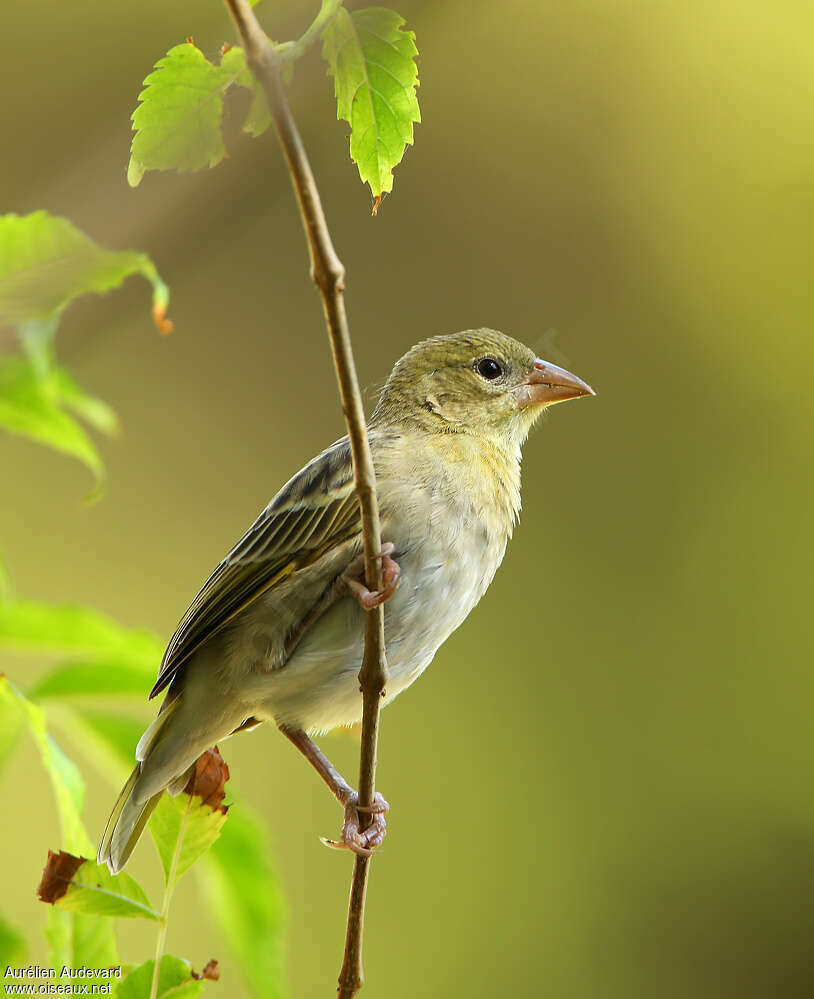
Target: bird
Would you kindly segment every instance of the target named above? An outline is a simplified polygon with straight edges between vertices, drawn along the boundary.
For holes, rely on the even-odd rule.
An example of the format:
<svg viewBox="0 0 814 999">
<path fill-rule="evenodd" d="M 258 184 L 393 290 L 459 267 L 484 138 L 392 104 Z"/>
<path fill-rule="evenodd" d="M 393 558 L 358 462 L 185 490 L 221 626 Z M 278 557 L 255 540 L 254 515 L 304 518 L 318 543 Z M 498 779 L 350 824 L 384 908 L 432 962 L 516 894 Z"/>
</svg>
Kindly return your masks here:
<svg viewBox="0 0 814 999">
<path fill-rule="evenodd" d="M 342 437 L 307 464 L 283 486 L 202 587 L 182 619 L 165 652 L 151 698 L 165 692 L 160 711 L 137 745 L 135 767 L 111 812 L 96 858 L 115 874 L 123 868 L 164 790 L 176 796 L 187 784 L 199 757 L 217 741 L 267 722 L 275 724 L 315 768 L 345 810 L 339 845 L 365 856 L 380 846 L 386 831 L 387 801 L 378 793 L 364 816 L 356 793 L 312 740 L 314 736 L 361 721 L 362 705 L 358 676 L 363 654 L 365 613 L 383 602 L 388 674 L 384 705 L 410 686 L 431 662 L 440 646 L 480 601 L 502 561 L 520 511 L 520 451 L 535 421 L 552 404 L 595 394 L 587 383 L 500 331 L 485 328 L 429 337 L 398 359 L 383 388 L 368 425 L 382 529 L 382 586 L 373 593 L 365 587 L 360 508 L 355 491 L 349 439 Z"/>
</svg>

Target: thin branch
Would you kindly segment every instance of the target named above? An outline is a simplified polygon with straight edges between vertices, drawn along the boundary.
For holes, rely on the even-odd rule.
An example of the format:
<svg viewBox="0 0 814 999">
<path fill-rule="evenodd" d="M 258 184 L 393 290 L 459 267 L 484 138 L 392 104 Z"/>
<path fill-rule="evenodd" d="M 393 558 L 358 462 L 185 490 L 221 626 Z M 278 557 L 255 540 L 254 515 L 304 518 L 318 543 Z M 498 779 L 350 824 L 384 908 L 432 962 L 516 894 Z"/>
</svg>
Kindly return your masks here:
<svg viewBox="0 0 814 999">
<path fill-rule="evenodd" d="M 382 547 L 374 470 L 344 305 L 344 268 L 332 244 L 317 186 L 281 81 L 281 59 L 258 22 L 247 0 L 225 0 L 243 43 L 248 65 L 262 86 L 282 146 L 299 205 L 311 259 L 311 275 L 321 295 L 352 452 L 355 488 L 360 502 L 365 563 L 366 586 L 371 590 L 382 589 L 380 552 Z M 365 807 L 373 804 L 377 752 L 379 709 L 387 678 L 382 605 L 366 613 L 365 650 L 359 677 L 363 700 L 363 712 L 358 803 Z M 363 925 L 369 858 L 356 855 L 350 894 L 344 959 L 339 978 L 338 999 L 352 999 L 363 985 L 362 954 Z"/>
</svg>

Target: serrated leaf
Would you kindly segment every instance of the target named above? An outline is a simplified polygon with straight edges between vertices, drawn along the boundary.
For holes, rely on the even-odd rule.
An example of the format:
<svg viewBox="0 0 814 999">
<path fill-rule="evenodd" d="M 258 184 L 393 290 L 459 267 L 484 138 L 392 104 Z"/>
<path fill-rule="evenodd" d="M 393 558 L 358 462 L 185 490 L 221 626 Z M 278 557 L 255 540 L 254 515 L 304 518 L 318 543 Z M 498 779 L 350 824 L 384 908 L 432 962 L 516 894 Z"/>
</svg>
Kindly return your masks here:
<svg viewBox="0 0 814 999">
<path fill-rule="evenodd" d="M 277 877 L 270 862 L 271 853 L 264 825 L 241 805 L 238 810 L 230 808 L 228 820 L 220 826 L 220 835 L 196 868 L 202 893 L 209 901 L 208 910 L 231 948 L 242 973 L 255 995 L 272 999 L 283 994 L 283 935 L 285 907 Z M 92 729 L 104 744 L 104 751 L 115 757 L 117 763 L 116 780 L 119 784 L 132 767 L 133 749 L 144 726 L 138 721 L 82 711 L 71 712 L 69 730 L 80 738 L 84 749 L 98 756 L 98 752 L 87 731 Z M 171 863 L 171 853 L 162 846 L 166 873 Z M 171 844 L 176 818 L 172 829 L 168 829 L 162 839 Z"/>
<path fill-rule="evenodd" d="M 229 818 L 220 837 L 204 860 L 199 886 L 209 903 L 208 909 L 230 946 L 242 973 L 254 995 L 274 999 L 284 994 L 283 959 L 283 933 L 285 918 L 285 906 L 277 877 L 270 863 L 270 850 L 267 833 L 261 822 L 240 805 L 230 808 Z"/>
<path fill-rule="evenodd" d="M 28 601 L 0 601 L 0 647 L 26 648 L 37 651 L 48 650 L 86 655 L 113 656 L 124 661 L 151 667 L 160 660 L 163 648 L 155 637 L 148 631 L 121 627 L 110 618 L 91 609 L 74 605 L 51 605 Z"/>
<path fill-rule="evenodd" d="M 246 70 L 242 49 L 232 48 L 223 55 L 219 67 L 210 62 L 194 44 L 188 42 L 173 47 L 144 81 L 145 88 L 139 95 L 140 104 L 132 114 L 134 132 L 127 181 L 135 188 L 147 170 L 165 170 L 194 171 L 217 165 L 225 154 L 221 126 L 224 92 Z"/>
<path fill-rule="evenodd" d="M 103 465 L 94 445 L 79 423 L 60 406 L 65 402 L 61 397 L 58 370 L 41 377 L 30 359 L 19 356 L 11 356 L 0 359 L 0 427 L 14 434 L 23 436 L 49 446 L 60 452 L 80 460 L 92 471 L 98 484 L 103 479 Z"/>
<path fill-rule="evenodd" d="M 134 878 L 124 873 L 112 875 L 104 865 L 98 865 L 90 860 L 61 851 L 57 853 L 50 852 L 38 892 L 40 899 L 63 910 L 90 915 L 159 920 L 159 914 L 153 909 L 145 892 Z"/>
<path fill-rule="evenodd" d="M 156 920 L 160 915 L 153 909 L 145 892 L 134 878 L 124 873 L 112 875 L 104 865 L 97 865 L 90 859 L 77 871 L 67 892 L 56 904 L 64 909 L 85 914 Z"/>
<path fill-rule="evenodd" d="M 228 769 L 216 749 L 203 753 L 195 765 L 195 794 L 189 794 L 186 790 L 174 797 L 167 794 L 162 796 L 149 822 L 149 828 L 159 854 L 167 885 L 174 884 L 217 840 L 227 816 L 227 807 L 220 804 L 224 796 L 223 785 L 228 778 Z"/>
<path fill-rule="evenodd" d="M 31 319 L 43 319 L 60 313 L 73 298 L 86 293 L 104 293 L 119 286 L 129 275 L 140 274 L 153 284 L 153 305 L 165 311 L 170 294 L 147 254 L 134 251 L 108 251 L 98 245 L 65 218 L 54 216 L 45 211 L 38 211 L 26 216 L 8 214 L 0 216 L 0 324 L 18 324 Z"/>
<path fill-rule="evenodd" d="M 349 13 L 341 7 L 323 31 L 323 55 L 334 78 L 338 117 L 351 125 L 350 155 L 358 167 L 362 182 L 369 184 L 374 197 L 391 191 L 393 183 L 392 170 L 402 159 L 406 146 L 413 143 L 413 125 L 421 120 L 415 89 L 418 83 L 414 32 L 400 30 L 405 21 L 394 11 L 373 7 Z"/>
<path fill-rule="evenodd" d="M 77 873 L 76 878 L 66 894 L 57 904 L 66 910 L 91 915 L 158 920 L 159 914 L 152 909 L 146 895 L 134 879 L 125 874 L 111 875 L 108 870 L 89 861 Z M 113 883 L 113 877 L 123 880 Z"/>
<path fill-rule="evenodd" d="M 204 981 L 195 981 L 192 977 L 192 970 L 189 963 L 171 955 L 164 955 L 161 960 L 157 995 L 157 999 L 192 999 L 204 989 Z M 117 999 L 145 999 L 149 996 L 155 961 L 150 959 L 132 970 L 117 986 L 116 995 Z"/>
</svg>

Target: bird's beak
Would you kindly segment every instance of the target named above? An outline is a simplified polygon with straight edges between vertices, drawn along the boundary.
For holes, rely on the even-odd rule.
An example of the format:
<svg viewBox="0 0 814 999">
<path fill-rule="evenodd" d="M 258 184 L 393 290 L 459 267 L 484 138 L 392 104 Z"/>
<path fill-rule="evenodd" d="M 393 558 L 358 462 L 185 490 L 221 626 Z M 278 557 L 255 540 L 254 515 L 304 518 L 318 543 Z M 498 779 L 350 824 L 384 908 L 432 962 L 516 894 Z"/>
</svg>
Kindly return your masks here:
<svg viewBox="0 0 814 999">
<path fill-rule="evenodd" d="M 543 407 L 571 399 L 596 394 L 587 383 L 568 371 L 549 362 L 537 358 L 533 369 L 515 388 L 517 407 L 522 409 L 532 406 L 539 406 Z"/>
</svg>

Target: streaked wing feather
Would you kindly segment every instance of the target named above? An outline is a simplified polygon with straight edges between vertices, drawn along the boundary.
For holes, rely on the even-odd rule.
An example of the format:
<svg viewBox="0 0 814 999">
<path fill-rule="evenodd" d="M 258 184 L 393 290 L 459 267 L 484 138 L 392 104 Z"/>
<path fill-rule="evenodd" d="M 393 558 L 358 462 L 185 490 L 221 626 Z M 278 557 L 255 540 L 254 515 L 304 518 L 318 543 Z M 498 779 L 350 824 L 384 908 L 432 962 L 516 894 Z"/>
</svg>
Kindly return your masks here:
<svg viewBox="0 0 814 999">
<path fill-rule="evenodd" d="M 312 563 L 333 547 L 359 533 L 361 528 L 358 501 L 353 488 L 351 459 L 347 438 L 343 438 L 306 466 L 278 493 L 226 558 L 219 564 L 187 610 L 165 653 L 157 681 L 150 695 L 154 696 L 167 687 L 180 666 L 202 645 L 252 602 L 291 573 Z"/>
</svg>

